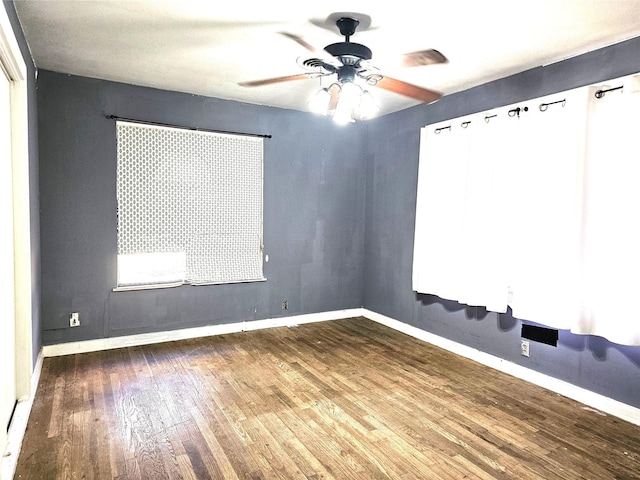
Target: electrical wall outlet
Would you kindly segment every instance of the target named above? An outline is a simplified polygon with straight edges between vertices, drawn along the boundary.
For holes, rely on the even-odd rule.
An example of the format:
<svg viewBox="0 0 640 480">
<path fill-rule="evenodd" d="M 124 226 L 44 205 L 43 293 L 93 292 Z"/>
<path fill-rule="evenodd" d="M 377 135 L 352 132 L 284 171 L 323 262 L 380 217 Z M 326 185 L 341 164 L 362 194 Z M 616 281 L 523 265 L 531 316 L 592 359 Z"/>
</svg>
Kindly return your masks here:
<svg viewBox="0 0 640 480">
<path fill-rule="evenodd" d="M 78 312 L 75 312 L 70 314 L 69 321 L 70 327 L 76 327 L 80 325 L 79 314 Z"/>
<path fill-rule="evenodd" d="M 287 300 L 283 300 L 282 304 L 282 308 L 283 312 L 284 310 L 288 310 L 288 302 Z"/>
<path fill-rule="evenodd" d="M 530 357 L 530 342 L 525 340 L 522 340 L 521 343 L 521 355 L 523 356 Z"/>
</svg>

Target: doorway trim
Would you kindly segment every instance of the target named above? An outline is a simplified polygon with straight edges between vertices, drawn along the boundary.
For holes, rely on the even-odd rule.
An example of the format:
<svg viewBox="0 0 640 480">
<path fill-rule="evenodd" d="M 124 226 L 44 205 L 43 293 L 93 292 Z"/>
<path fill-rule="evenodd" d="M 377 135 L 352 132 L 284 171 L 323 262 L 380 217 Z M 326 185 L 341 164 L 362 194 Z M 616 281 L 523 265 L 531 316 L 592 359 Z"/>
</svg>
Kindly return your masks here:
<svg viewBox="0 0 640 480">
<path fill-rule="evenodd" d="M 6 12 L 3 8 L 0 14 L 0 61 L 11 82 L 11 119 L 14 219 L 16 314 L 16 367 L 18 375 L 16 389 L 18 400 L 27 399 L 31 392 L 30 378 L 33 369 L 32 340 L 32 266 L 31 262 L 30 189 L 29 175 L 27 69 Z"/>
<path fill-rule="evenodd" d="M 32 307 L 33 293 L 32 282 L 30 185 L 29 164 L 29 145 L 27 69 L 4 4 L 0 11 L 0 68 L 10 81 L 12 164 L 14 234 L 15 304 L 16 395 L 18 402 L 9 433 L 9 441 L 6 450 L 11 455 L 2 459 L 2 468 L 0 475 L 3 479 L 8 467 L 11 472 L 15 467 L 26 423 L 35 392 L 34 379 L 39 377 L 39 368 L 34 369 L 32 319 Z"/>
</svg>

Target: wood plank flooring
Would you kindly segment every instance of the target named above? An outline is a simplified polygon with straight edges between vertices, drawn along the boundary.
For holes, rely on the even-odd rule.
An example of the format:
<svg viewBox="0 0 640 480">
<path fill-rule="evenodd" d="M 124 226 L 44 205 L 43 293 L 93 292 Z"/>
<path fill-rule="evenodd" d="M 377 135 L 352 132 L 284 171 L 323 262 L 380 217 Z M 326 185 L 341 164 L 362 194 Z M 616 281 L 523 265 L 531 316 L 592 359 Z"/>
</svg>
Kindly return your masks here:
<svg viewBox="0 0 640 480">
<path fill-rule="evenodd" d="M 594 412 L 575 402 L 361 318 L 289 327 L 45 359 L 15 478 L 24 479 L 386 479 L 640 479 L 640 427 Z"/>
</svg>

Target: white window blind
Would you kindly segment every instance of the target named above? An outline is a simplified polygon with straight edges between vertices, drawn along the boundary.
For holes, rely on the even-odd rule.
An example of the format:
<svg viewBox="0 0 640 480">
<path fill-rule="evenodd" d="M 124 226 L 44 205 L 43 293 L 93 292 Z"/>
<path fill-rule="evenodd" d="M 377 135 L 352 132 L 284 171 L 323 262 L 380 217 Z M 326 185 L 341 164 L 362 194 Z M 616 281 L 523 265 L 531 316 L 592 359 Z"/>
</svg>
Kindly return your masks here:
<svg viewBox="0 0 640 480">
<path fill-rule="evenodd" d="M 118 287 L 155 284 L 213 284 L 264 280 L 262 270 L 262 223 L 263 139 L 255 137 L 223 134 L 117 121 L 117 191 L 118 213 L 117 249 L 118 257 Z"/>
</svg>

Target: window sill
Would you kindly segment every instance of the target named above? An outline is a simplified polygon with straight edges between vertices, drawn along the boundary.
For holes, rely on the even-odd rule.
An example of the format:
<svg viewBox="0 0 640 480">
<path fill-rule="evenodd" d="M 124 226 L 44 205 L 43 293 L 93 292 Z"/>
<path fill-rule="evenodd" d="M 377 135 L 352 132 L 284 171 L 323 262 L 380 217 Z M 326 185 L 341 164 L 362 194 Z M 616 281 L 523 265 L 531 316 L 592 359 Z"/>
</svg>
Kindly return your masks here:
<svg viewBox="0 0 640 480">
<path fill-rule="evenodd" d="M 112 292 L 121 292 L 145 290 L 172 288 L 183 286 L 202 286 L 221 285 L 243 283 L 263 282 L 268 279 L 264 277 L 258 279 L 222 282 L 198 283 L 187 283 L 181 282 L 157 284 L 135 285 L 113 287 Z"/>
<path fill-rule="evenodd" d="M 185 285 L 189 285 L 182 282 L 178 282 L 174 283 L 153 284 L 141 285 L 136 285 L 118 286 L 113 288 L 112 291 L 115 292 L 133 291 L 142 290 L 160 289 L 169 288 L 173 288 Z"/>
</svg>

